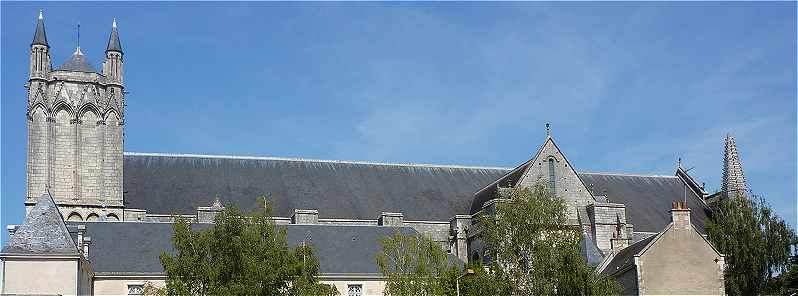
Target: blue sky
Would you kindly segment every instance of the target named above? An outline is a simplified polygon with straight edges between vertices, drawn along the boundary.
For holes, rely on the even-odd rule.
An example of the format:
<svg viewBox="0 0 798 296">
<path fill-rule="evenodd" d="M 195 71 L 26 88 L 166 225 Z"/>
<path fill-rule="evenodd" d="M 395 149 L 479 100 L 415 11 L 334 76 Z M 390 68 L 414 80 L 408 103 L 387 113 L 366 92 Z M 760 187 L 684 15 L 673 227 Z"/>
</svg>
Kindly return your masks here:
<svg viewBox="0 0 798 296">
<path fill-rule="evenodd" d="M 545 122 L 551 122 L 555 140 L 579 171 L 673 175 L 679 156 L 692 173 L 712 190 L 720 188 L 724 134 L 735 134 L 749 185 L 771 203 L 782 217 L 796 225 L 796 2 L 764 3 L 195 3 L 24 3 L 3 1 L 2 6 L 2 90 L 2 224 L 20 223 L 24 217 L 25 151 L 25 83 L 27 79 L 28 53 L 38 10 L 43 9 L 54 65 L 58 66 L 75 50 L 75 26 L 81 23 L 81 48 L 95 66 L 100 65 L 113 17 L 117 18 L 125 56 L 125 80 L 127 91 L 125 150 L 136 152 L 226 154 L 513 167 L 531 157 L 545 138 Z"/>
</svg>

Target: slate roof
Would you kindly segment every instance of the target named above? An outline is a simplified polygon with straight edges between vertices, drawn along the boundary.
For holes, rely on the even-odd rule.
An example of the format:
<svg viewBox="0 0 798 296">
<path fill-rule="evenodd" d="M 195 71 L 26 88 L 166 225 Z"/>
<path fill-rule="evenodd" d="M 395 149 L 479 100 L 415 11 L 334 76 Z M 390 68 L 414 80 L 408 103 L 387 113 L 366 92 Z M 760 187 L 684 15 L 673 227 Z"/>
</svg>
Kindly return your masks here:
<svg viewBox="0 0 798 296">
<path fill-rule="evenodd" d="M 31 211 L 26 217 L 22 225 L 18 227 L 14 234 L 7 242 L 0 253 L 7 254 L 64 255 L 71 255 L 78 256 L 79 252 L 67 229 L 63 219 L 51 196 L 47 192 L 38 198 L 36 204 Z"/>
<path fill-rule="evenodd" d="M 92 238 L 89 254 L 89 259 L 95 272 L 109 274 L 143 274 L 162 273 L 163 269 L 159 259 L 161 252 L 174 253 L 171 241 L 174 232 L 172 223 L 116 222 L 67 222 L 71 225 L 86 225 L 86 234 Z M 286 227 L 286 241 L 293 247 L 299 245 L 304 240 L 312 246 L 320 264 L 320 273 L 380 274 L 375 257 L 382 249 L 379 238 L 390 235 L 397 231 L 407 234 L 418 234 L 410 227 L 359 226 L 324 225 L 281 225 L 277 227 Z M 206 228 L 211 224 L 195 224 L 194 228 Z"/>
<path fill-rule="evenodd" d="M 111 33 L 110 34 L 108 42 L 106 51 L 115 51 L 122 52 L 122 48 L 121 43 L 119 39 L 118 32 L 116 25 L 116 20 L 114 20 Z"/>
<path fill-rule="evenodd" d="M 688 205 L 691 210 L 691 222 L 701 233 L 705 232 L 705 222 L 709 209 L 699 196 L 677 176 L 649 176 L 603 173 L 579 173 L 580 177 L 587 186 L 592 186 L 594 192 L 606 196 L 610 203 L 623 203 L 627 210 L 627 221 L 633 224 L 634 231 L 647 232 L 658 232 L 665 228 L 671 221 L 670 211 L 673 201 L 683 201 L 686 192 Z"/>
<path fill-rule="evenodd" d="M 601 272 L 601 273 L 606 275 L 610 275 L 616 272 L 624 269 L 629 266 L 634 264 L 634 256 L 643 250 L 652 240 L 656 238 L 656 235 L 652 235 L 647 238 L 642 240 L 627 247 L 623 249 L 615 255 L 607 265 Z"/>
<path fill-rule="evenodd" d="M 224 204 L 234 204 L 246 210 L 256 208 L 256 197 L 265 195 L 270 196 L 275 216 L 290 216 L 294 209 L 318 209 L 320 217 L 360 219 L 375 219 L 383 212 L 403 212 L 405 220 L 426 220 L 447 221 L 454 215 L 467 213 L 474 192 L 505 174 L 509 169 L 435 165 L 389 164 L 379 163 L 251 157 L 178 155 L 126 153 L 124 157 L 124 199 L 126 208 L 146 209 L 148 213 L 165 214 L 195 214 L 197 207 L 211 205 L 217 194 Z"/>
<path fill-rule="evenodd" d="M 475 193 L 470 208 L 470 213 L 474 214 L 481 210 L 485 203 L 497 197 L 499 187 L 505 188 L 514 186 L 521 178 L 529 165 L 534 160 L 530 160 L 507 172 L 502 176 L 494 181 L 492 183 L 476 192 Z"/>
<path fill-rule="evenodd" d="M 96 73 L 96 69 L 81 52 L 79 46 L 75 52 L 68 60 L 64 62 L 58 70 L 69 71 L 83 72 Z"/>
<path fill-rule="evenodd" d="M 40 12 L 39 18 L 38 18 L 34 37 L 31 45 L 37 45 L 35 44 L 49 46 L 46 35 L 44 23 L 43 19 Z"/>
<path fill-rule="evenodd" d="M 583 230 L 581 235 L 580 244 L 580 250 L 583 257 L 586 261 L 589 266 L 596 266 L 601 263 L 604 258 L 604 256 L 597 246 L 595 242 L 592 238 L 587 232 Z"/>
</svg>

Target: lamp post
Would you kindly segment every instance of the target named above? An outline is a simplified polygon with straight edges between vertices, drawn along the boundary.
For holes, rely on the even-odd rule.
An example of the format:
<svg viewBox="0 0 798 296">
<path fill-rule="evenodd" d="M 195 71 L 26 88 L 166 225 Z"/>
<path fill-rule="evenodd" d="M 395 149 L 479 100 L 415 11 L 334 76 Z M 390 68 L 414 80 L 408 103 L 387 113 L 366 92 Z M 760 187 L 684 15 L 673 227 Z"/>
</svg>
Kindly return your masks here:
<svg viewBox="0 0 798 296">
<path fill-rule="evenodd" d="M 459 282 L 461 278 L 466 277 L 464 276 L 472 275 L 475 273 L 473 269 L 467 268 L 469 269 L 466 269 L 464 274 L 460 276 L 456 279 L 456 295 L 459 296 L 460 296 Z"/>
</svg>

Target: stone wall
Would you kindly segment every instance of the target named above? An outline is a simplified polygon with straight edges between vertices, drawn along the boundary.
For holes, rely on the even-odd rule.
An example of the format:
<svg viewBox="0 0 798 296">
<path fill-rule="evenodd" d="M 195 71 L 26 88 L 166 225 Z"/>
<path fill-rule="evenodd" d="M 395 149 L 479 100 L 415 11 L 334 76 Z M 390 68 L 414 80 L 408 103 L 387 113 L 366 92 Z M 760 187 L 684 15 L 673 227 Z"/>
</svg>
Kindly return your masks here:
<svg viewBox="0 0 798 296">
<path fill-rule="evenodd" d="M 37 106 L 29 113 L 28 122 L 28 142 L 27 147 L 28 151 L 27 155 L 28 159 L 27 174 L 27 199 L 31 200 L 40 196 L 36 194 L 44 193 L 48 178 L 48 153 L 47 153 L 49 142 L 49 123 L 48 116 L 43 106 Z"/>
<path fill-rule="evenodd" d="M 588 205 L 594 202 L 592 195 L 579 178 L 574 169 L 569 164 L 564 155 L 557 147 L 551 138 L 548 138 L 540 151 L 529 166 L 517 186 L 533 187 L 539 180 L 549 187 L 550 181 L 550 159 L 554 168 L 554 195 L 559 198 L 563 198 L 568 206 L 568 210 L 569 224 L 578 224 L 577 209 L 583 209 Z M 588 223 L 586 220 L 581 223 Z"/>
<path fill-rule="evenodd" d="M 706 240 L 696 231 L 692 228 L 677 228 L 671 227 L 644 252 L 639 258 L 637 267 L 639 275 L 639 293 L 652 295 L 663 294 L 702 295 L 720 295 L 724 293 L 723 272 L 724 258 L 714 250 Z"/>
<path fill-rule="evenodd" d="M 38 258 L 34 260 L 31 258 L 20 259 L 4 258 L 2 266 L 4 278 L 1 294 L 44 295 L 74 295 L 78 294 L 79 271 L 78 258 L 72 259 L 56 259 Z"/>
<path fill-rule="evenodd" d="M 49 190 L 65 217 L 75 213 L 83 219 L 92 214 L 101 215 L 103 210 L 114 211 L 113 216 L 123 220 L 122 210 L 118 211 L 123 205 L 122 181 L 123 175 L 123 124 L 122 115 L 123 95 L 122 86 L 102 83 L 103 78 L 96 73 L 58 71 L 47 72 L 44 79 L 32 78 L 27 85 L 28 97 L 27 192 L 25 201 L 27 209 L 31 207 L 34 199 Z"/>
</svg>

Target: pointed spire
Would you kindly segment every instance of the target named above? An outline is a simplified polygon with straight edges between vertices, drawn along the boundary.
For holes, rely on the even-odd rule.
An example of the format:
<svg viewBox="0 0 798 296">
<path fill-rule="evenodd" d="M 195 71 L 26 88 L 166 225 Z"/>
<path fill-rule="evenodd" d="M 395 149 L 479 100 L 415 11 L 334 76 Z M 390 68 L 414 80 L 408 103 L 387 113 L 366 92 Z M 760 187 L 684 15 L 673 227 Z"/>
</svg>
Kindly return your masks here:
<svg viewBox="0 0 798 296">
<path fill-rule="evenodd" d="M 121 43 L 119 39 L 116 20 L 114 17 L 112 24 L 112 29 L 108 42 L 106 52 L 111 51 L 122 52 L 122 48 Z"/>
<path fill-rule="evenodd" d="M 47 41 L 47 39 L 45 29 L 43 18 L 43 11 L 41 10 L 40 9 L 39 14 L 37 21 L 34 38 L 31 45 L 42 45 L 50 47 Z"/>
<path fill-rule="evenodd" d="M 735 194 L 747 195 L 747 191 L 748 189 L 746 180 L 743 172 L 740 158 L 738 154 L 734 137 L 728 134 L 725 139 L 724 162 L 721 190 L 724 197 L 729 197 Z"/>
<path fill-rule="evenodd" d="M 79 254 L 78 250 L 71 236 L 52 196 L 48 193 L 44 193 L 37 199 L 36 204 L 28 214 L 23 223 L 6 243 L 1 252 L 5 253 L 39 255 L 75 255 Z"/>
</svg>

